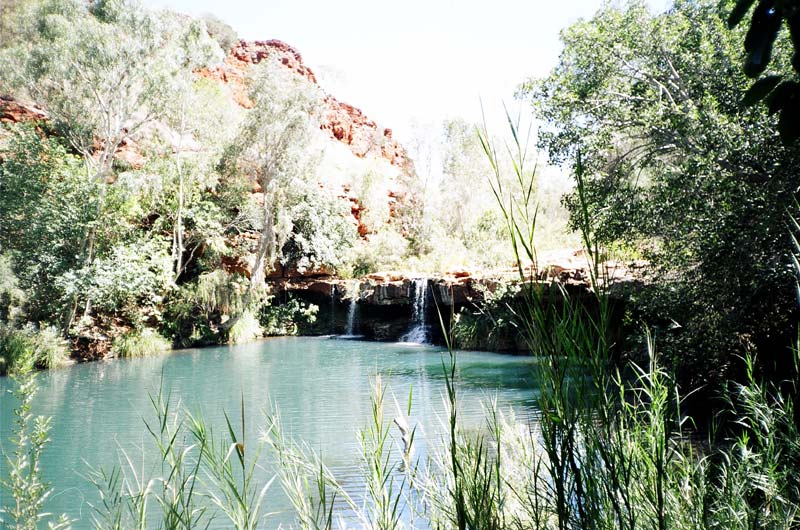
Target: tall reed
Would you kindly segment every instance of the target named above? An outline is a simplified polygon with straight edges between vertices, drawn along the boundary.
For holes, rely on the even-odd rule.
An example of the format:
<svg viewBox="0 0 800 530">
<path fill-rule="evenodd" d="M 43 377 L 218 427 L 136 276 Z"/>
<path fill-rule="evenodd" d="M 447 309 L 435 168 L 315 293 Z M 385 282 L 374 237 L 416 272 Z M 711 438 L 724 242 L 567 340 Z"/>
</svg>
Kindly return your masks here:
<svg viewBox="0 0 800 530">
<path fill-rule="evenodd" d="M 491 184 L 504 218 L 524 289 L 524 308 L 515 315 L 536 360 L 535 374 L 541 412 L 537 435 L 530 440 L 541 448 L 544 458 L 536 467 L 530 496 L 516 495 L 534 507 L 527 522 L 515 521 L 514 527 L 574 529 L 609 528 L 734 528 L 742 520 L 748 528 L 790 528 L 799 524 L 797 481 L 787 480 L 785 459 L 798 457 L 793 397 L 775 385 L 764 386 L 751 375 L 746 384 L 737 386 L 737 401 L 728 407 L 743 431 L 735 441 L 715 440 L 710 452 L 702 454 L 684 435 L 686 419 L 674 381 L 659 363 L 655 343 L 648 332 L 645 352 L 649 363 L 642 367 L 632 362 L 618 363 L 614 356 L 614 309 L 609 289 L 612 272 L 604 264 L 607 258 L 592 229 L 592 215 L 585 197 L 584 172 L 579 156 L 576 171 L 576 194 L 579 207 L 575 222 L 580 232 L 587 261 L 589 291 L 577 296 L 539 270 L 534 239 L 536 231 L 535 168 L 527 170 L 527 150 L 516 124 L 509 118 L 513 144 L 505 148 L 518 185 L 515 190 L 504 189 L 497 150 L 484 129 L 479 136 L 494 170 Z M 795 371 L 790 388 L 797 388 L 798 377 Z"/>
<path fill-rule="evenodd" d="M 37 391 L 36 376 L 33 370 L 35 358 L 34 352 L 29 351 L 18 360 L 15 371 L 12 376 L 17 384 L 15 396 L 20 403 L 14 412 L 14 432 L 10 440 L 13 448 L 13 454 L 5 455 L 9 475 L 0 479 L 0 486 L 9 495 L 2 495 L 3 503 L 0 507 L 0 522 L 3 528 L 18 530 L 35 530 L 45 523 L 50 530 L 70 528 L 71 523 L 64 514 L 55 520 L 51 514 L 44 511 L 45 503 L 52 493 L 52 489 L 43 481 L 40 463 L 43 450 L 50 441 L 49 434 L 51 423 L 50 417 L 34 416 L 31 410 L 32 403 Z"/>
</svg>

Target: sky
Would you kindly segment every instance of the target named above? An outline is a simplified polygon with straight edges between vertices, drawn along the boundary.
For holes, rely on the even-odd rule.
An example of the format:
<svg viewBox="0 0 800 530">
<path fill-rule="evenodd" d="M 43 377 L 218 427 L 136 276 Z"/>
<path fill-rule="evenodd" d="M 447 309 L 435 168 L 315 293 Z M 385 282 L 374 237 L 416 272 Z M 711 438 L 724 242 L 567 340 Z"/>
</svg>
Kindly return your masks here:
<svg viewBox="0 0 800 530">
<path fill-rule="evenodd" d="M 409 142 L 420 126 L 438 125 L 446 118 L 460 117 L 472 121 L 481 120 L 481 100 L 490 126 L 502 124 L 503 104 L 515 107 L 513 96 L 516 86 L 530 76 L 544 76 L 556 63 L 560 49 L 559 31 L 580 18 L 589 18 L 601 5 L 604 0 L 495 0 L 491 2 L 468 0 L 407 0 L 392 3 L 379 0 L 229 0 L 223 2 L 208 0 L 144 0 L 150 7 L 164 7 L 195 15 L 210 13 L 232 25 L 242 39 L 253 40 L 280 39 L 296 48 L 315 73 L 323 89 L 336 97 L 361 109 L 381 126 L 392 128 L 400 142 Z M 663 9 L 667 0 L 648 0 L 653 9 Z"/>
</svg>

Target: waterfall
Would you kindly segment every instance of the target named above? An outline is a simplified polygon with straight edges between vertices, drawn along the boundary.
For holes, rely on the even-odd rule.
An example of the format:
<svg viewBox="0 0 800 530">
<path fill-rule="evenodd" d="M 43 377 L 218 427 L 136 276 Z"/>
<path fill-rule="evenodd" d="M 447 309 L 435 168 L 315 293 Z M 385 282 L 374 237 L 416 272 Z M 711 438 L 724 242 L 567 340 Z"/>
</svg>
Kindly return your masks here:
<svg viewBox="0 0 800 530">
<path fill-rule="evenodd" d="M 348 313 L 346 329 L 346 336 L 354 336 L 355 332 L 357 305 L 359 284 L 356 282 L 355 288 L 355 292 L 350 293 L 350 301 L 348 309 Z M 352 291 L 349 288 L 348 291 Z"/>
<path fill-rule="evenodd" d="M 406 342 L 424 344 L 428 342 L 428 333 L 426 319 L 426 306 L 428 278 L 413 279 L 414 291 L 414 302 L 412 314 L 412 326 L 406 334 L 402 336 L 401 341 Z"/>
<path fill-rule="evenodd" d="M 335 334 L 336 326 L 336 313 L 335 309 L 336 297 L 336 286 L 333 284 L 331 284 L 330 295 L 330 330 L 331 334 Z"/>
</svg>

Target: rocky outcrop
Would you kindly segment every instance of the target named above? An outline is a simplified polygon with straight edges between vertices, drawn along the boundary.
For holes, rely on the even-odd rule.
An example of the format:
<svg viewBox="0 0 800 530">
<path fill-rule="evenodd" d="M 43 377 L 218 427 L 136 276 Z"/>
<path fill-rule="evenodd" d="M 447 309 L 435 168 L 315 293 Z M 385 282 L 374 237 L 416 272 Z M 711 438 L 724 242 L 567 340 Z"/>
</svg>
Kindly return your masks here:
<svg viewBox="0 0 800 530">
<path fill-rule="evenodd" d="M 323 98 L 320 114 L 320 129 L 328 134 L 332 140 L 345 145 L 357 158 L 385 160 L 402 174 L 410 175 L 414 172 L 413 164 L 406 151 L 393 137 L 391 129 L 381 127 L 355 106 L 340 101 L 327 93 Z M 252 108 L 252 103 L 248 97 L 247 80 L 249 70 L 252 66 L 270 58 L 275 59 L 309 83 L 318 84 L 314 71 L 304 64 L 301 54 L 294 48 L 279 40 L 240 41 L 230 52 L 220 65 L 198 71 L 199 76 L 218 81 L 227 87 L 236 103 L 246 109 Z M 331 187 L 334 194 L 351 203 L 351 214 L 355 222 L 359 236 L 365 239 L 381 227 L 367 225 L 364 221 L 364 207 L 352 192 L 349 184 L 332 186 L 323 181 L 320 185 Z M 410 204 L 411 199 L 405 186 L 399 180 L 391 183 L 386 199 L 390 218 L 395 218 L 399 205 Z"/>
<path fill-rule="evenodd" d="M 382 158 L 405 172 L 411 171 L 412 164 L 405 150 L 392 136 L 392 129 L 381 128 L 356 107 L 340 101 L 331 95 L 326 95 L 323 99 L 320 128 L 325 131 L 334 139 L 348 146 L 353 153 L 360 158 L 371 157 Z M 240 41 L 231 51 L 222 64 L 215 67 L 200 70 L 197 75 L 219 81 L 229 87 L 236 102 L 244 108 L 251 108 L 252 104 L 247 95 L 246 81 L 249 67 L 272 57 L 310 83 L 317 84 L 316 76 L 310 68 L 304 64 L 301 54 L 294 48 L 278 39 L 264 41 Z"/>
<path fill-rule="evenodd" d="M 12 124 L 42 121 L 47 119 L 47 115 L 44 110 L 34 105 L 28 105 L 10 96 L 0 96 L 0 123 Z"/>
<path fill-rule="evenodd" d="M 345 334 L 347 316 L 351 313 L 351 305 L 355 304 L 358 323 L 355 330 L 359 334 L 374 340 L 398 341 L 410 329 L 417 299 L 417 285 L 422 275 L 397 271 L 386 271 L 368 275 L 358 280 L 344 280 L 327 277 L 310 279 L 298 277 L 273 279 L 270 284 L 278 302 L 294 297 L 320 307 L 316 327 L 305 331 L 314 334 Z M 424 317 L 429 324 L 431 339 L 435 342 L 443 337 L 438 315 L 458 314 L 462 310 L 479 311 L 489 297 L 498 296 L 520 281 L 519 269 L 514 268 L 476 274 L 463 270 L 450 271 L 424 279 L 427 301 Z M 529 267 L 524 270 L 527 278 L 532 274 L 544 285 L 553 285 L 553 294 L 563 288 L 575 299 L 592 301 L 590 275 L 587 262 L 581 252 L 562 251 L 543 255 L 540 267 Z M 611 281 L 612 297 L 623 299 L 614 292 L 621 293 L 625 286 L 637 281 L 638 272 L 644 264 L 640 262 L 610 262 L 603 264 L 601 275 Z M 521 343 L 509 337 L 507 349 L 513 350 L 522 347 Z"/>
</svg>

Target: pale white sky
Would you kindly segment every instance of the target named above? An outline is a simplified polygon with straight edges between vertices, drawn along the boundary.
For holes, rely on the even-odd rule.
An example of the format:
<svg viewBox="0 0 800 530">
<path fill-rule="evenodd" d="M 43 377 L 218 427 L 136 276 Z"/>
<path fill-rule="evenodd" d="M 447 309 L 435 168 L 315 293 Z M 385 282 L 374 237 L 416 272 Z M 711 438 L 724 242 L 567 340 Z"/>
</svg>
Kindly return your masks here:
<svg viewBox="0 0 800 530">
<path fill-rule="evenodd" d="M 501 123 L 503 101 L 512 105 L 514 88 L 527 77 L 544 75 L 555 65 L 560 48 L 558 31 L 580 18 L 590 17 L 602 4 L 603 0 L 495 0 L 491 2 L 472 0 L 407 0 L 392 3 L 379 0 L 225 0 L 144 0 L 151 7 L 166 7 L 195 15 L 210 12 L 232 25 L 242 38 L 250 40 L 280 39 L 297 48 L 307 65 L 314 70 L 323 88 L 339 99 L 360 108 L 381 126 L 392 128 L 400 142 L 410 142 L 411 123 L 437 124 L 447 117 L 459 116 L 474 121 L 480 120 L 480 97 L 485 105 L 489 124 Z M 668 0 L 648 0 L 653 9 L 664 9 Z"/>
</svg>

